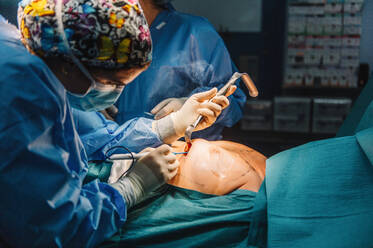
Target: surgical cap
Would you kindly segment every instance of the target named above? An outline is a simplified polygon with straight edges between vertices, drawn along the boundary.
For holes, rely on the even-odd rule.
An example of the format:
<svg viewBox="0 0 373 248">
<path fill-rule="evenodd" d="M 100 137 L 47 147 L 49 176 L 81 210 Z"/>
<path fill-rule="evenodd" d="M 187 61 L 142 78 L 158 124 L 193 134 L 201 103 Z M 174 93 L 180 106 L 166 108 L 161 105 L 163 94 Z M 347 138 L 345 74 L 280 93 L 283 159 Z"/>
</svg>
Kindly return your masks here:
<svg viewBox="0 0 373 248">
<path fill-rule="evenodd" d="M 138 0 L 23 0 L 20 4 L 18 16 L 22 39 L 26 46 L 41 57 L 60 56 L 70 61 L 74 56 L 86 65 L 111 69 L 116 68 L 128 68 L 142 66 L 151 61 L 152 51 L 152 44 L 148 25 Z"/>
</svg>

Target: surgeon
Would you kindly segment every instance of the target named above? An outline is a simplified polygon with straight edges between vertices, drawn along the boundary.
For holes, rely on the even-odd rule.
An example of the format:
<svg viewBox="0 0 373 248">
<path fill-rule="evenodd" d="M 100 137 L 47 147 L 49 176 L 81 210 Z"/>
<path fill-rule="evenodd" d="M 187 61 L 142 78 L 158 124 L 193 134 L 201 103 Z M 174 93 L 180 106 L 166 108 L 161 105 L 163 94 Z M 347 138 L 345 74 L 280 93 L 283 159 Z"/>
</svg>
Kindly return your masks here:
<svg viewBox="0 0 373 248">
<path fill-rule="evenodd" d="M 117 103 L 119 110 L 116 120 L 119 124 L 106 120 L 104 115 L 100 113 L 84 112 L 74 109 L 73 113 L 79 135 L 80 135 L 90 160 L 103 160 L 106 154 L 113 146 L 122 145 L 134 152 L 138 152 L 145 147 L 151 146 L 155 147 L 163 143 L 172 143 L 175 139 L 170 139 L 167 134 L 155 135 L 151 125 L 154 119 L 159 120 L 180 109 L 188 98 L 195 93 L 205 91 L 215 87 L 220 87 L 229 80 L 233 73 L 237 71 L 222 40 L 209 22 L 203 18 L 176 12 L 168 0 L 140 0 L 141 4 L 150 27 L 153 43 L 153 61 L 149 68 L 134 80 L 133 84 L 127 86 Z M 242 108 L 246 100 L 246 95 L 238 88 L 233 95 L 229 97 L 230 104 L 221 114 L 213 126 L 202 131 L 195 132 L 193 137 L 202 137 L 208 140 L 216 140 L 221 138 L 221 132 L 225 126 L 231 127 L 242 117 Z"/>
<path fill-rule="evenodd" d="M 153 61 L 148 70 L 138 77 L 135 81 L 122 95 L 117 103 L 119 112 L 115 120 L 120 124 L 139 116 L 148 116 L 149 111 L 155 119 L 159 119 L 181 108 L 186 99 L 195 93 L 205 91 L 214 87 L 222 87 L 237 69 L 233 63 L 223 41 L 210 23 L 204 18 L 181 13 L 175 10 L 168 0 L 141 0 L 145 15 L 149 24 L 154 46 L 153 51 Z M 239 89 L 229 99 L 231 104 L 221 115 L 212 127 L 200 132 L 196 132 L 193 137 L 200 137 L 210 140 L 222 139 L 221 133 L 224 127 L 231 127 L 241 119 L 243 106 L 246 100 L 245 94 Z"/>
<path fill-rule="evenodd" d="M 94 247 L 116 232 L 126 220 L 127 210 L 143 199 L 150 192 L 162 185 L 177 174 L 178 163 L 169 146 L 164 145 L 154 149 L 147 149 L 150 153 L 138 161 L 131 173 L 112 184 L 101 183 L 96 180 L 88 184 L 82 185 L 88 170 L 86 152 L 77 133 L 72 119 L 71 106 L 84 110 L 101 110 L 113 104 L 119 96 L 125 86 L 150 65 L 152 44 L 148 26 L 140 6 L 136 0 L 25 0 L 20 3 L 19 14 L 20 32 L 13 26 L 2 20 L 0 24 L 0 112 L 4 118 L 0 124 L 1 151 L 2 159 L 0 166 L 0 247 Z M 220 108 L 214 103 L 202 103 L 216 94 L 216 89 L 191 96 L 179 113 L 163 122 L 170 126 L 168 132 L 174 135 L 179 134 L 199 114 L 206 116 L 199 129 L 207 128 L 219 115 Z M 180 120 L 181 116 L 190 116 L 186 119 Z M 164 127 L 155 123 L 155 127 Z"/>
<path fill-rule="evenodd" d="M 147 71 L 135 80 L 135 83 L 128 87 L 117 103 L 119 111 L 116 119 L 119 124 L 138 116 L 145 116 L 149 113 L 154 114 L 155 119 L 159 119 L 179 109 L 190 95 L 216 87 L 222 87 L 237 69 L 233 63 L 223 41 L 210 23 L 204 18 L 181 13 L 175 10 L 168 0 L 141 0 L 145 15 L 149 24 L 154 46 L 153 51 L 153 62 Z M 206 130 L 194 133 L 194 137 L 200 137 L 210 140 L 222 139 L 221 133 L 224 127 L 231 127 L 241 119 L 243 106 L 246 100 L 245 94 L 239 89 L 230 98 L 230 106 L 222 114 L 213 126 Z M 137 99 L 144 99 L 142 102 Z"/>
</svg>

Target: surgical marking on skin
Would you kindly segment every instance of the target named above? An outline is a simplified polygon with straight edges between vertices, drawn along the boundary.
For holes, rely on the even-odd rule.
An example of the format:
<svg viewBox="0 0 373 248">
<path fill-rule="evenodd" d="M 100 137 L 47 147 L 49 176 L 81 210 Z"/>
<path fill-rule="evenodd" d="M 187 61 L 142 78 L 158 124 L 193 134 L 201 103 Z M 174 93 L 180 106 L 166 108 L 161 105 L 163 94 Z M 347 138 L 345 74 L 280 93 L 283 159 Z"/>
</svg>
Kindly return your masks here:
<svg viewBox="0 0 373 248">
<path fill-rule="evenodd" d="M 220 178 L 221 177 L 219 173 L 214 170 L 211 170 L 212 174 L 215 175 L 215 176 Z"/>
<path fill-rule="evenodd" d="M 226 175 L 223 173 L 225 168 L 219 163 L 218 162 L 216 170 L 212 168 L 212 169 L 209 170 L 211 171 L 213 175 L 217 176 L 217 177 L 222 179 L 226 178 Z M 210 148 L 209 146 L 208 152 L 209 158 L 215 155 L 216 156 L 220 159 L 221 155 L 220 153 L 220 149 L 216 147 L 212 146 Z"/>
<path fill-rule="evenodd" d="M 237 180 L 251 173 L 256 172 L 253 170 L 249 170 L 245 172 L 237 177 L 238 178 L 234 178 L 231 180 L 235 181 L 233 180 Z M 245 184 L 248 182 L 244 183 Z"/>
<path fill-rule="evenodd" d="M 176 186 L 184 186 L 187 188 L 210 194 L 220 195 L 229 193 L 236 189 L 252 190 L 257 192 L 265 174 L 262 170 L 265 168 L 265 157 L 253 149 L 238 146 L 234 143 L 213 142 L 197 141 L 193 142 L 193 146 L 187 157 L 182 156 L 180 162 L 184 161 L 189 168 L 185 170 L 180 171 L 179 178 L 171 183 Z M 185 147 L 185 143 L 180 143 L 182 151 Z M 197 170 L 201 170 L 200 174 Z"/>
</svg>

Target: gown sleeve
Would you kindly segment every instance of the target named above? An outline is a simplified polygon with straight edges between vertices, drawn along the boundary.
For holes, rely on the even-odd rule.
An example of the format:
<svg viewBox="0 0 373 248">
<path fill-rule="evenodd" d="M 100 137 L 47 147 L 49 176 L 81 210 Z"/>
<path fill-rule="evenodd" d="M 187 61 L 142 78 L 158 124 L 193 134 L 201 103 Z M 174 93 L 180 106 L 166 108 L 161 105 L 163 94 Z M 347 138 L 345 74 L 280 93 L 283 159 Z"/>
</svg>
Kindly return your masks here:
<svg viewBox="0 0 373 248">
<path fill-rule="evenodd" d="M 76 127 L 87 153 L 89 160 L 104 160 L 108 150 L 114 147 L 120 146 L 124 146 L 132 152 L 136 152 L 137 153 L 147 147 L 156 147 L 162 144 L 160 137 L 152 129 L 152 124 L 153 120 L 141 117 L 132 119 L 119 126 L 115 121 L 107 120 L 100 112 L 86 112 L 75 109 L 73 109 L 73 114 Z M 123 149 L 119 151 L 126 152 Z"/>
</svg>

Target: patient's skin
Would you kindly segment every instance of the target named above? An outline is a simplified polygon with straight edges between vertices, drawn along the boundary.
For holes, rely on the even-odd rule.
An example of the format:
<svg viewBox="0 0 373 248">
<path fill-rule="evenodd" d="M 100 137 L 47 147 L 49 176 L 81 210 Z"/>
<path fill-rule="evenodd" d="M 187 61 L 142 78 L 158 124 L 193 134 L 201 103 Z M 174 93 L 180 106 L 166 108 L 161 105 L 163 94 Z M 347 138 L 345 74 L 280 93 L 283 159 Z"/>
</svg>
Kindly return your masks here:
<svg viewBox="0 0 373 248">
<path fill-rule="evenodd" d="M 206 194 L 223 195 L 227 194 L 237 189 L 243 189 L 258 192 L 265 175 L 265 165 L 266 157 L 254 150 L 243 145 L 227 141 L 214 141 L 214 142 L 198 139 L 193 141 L 193 144 L 187 156 L 183 155 L 179 156 L 180 167 L 177 175 L 168 183 L 175 186 L 198 191 Z M 175 142 L 172 147 L 174 152 L 183 152 L 185 147 L 185 142 Z"/>
</svg>

